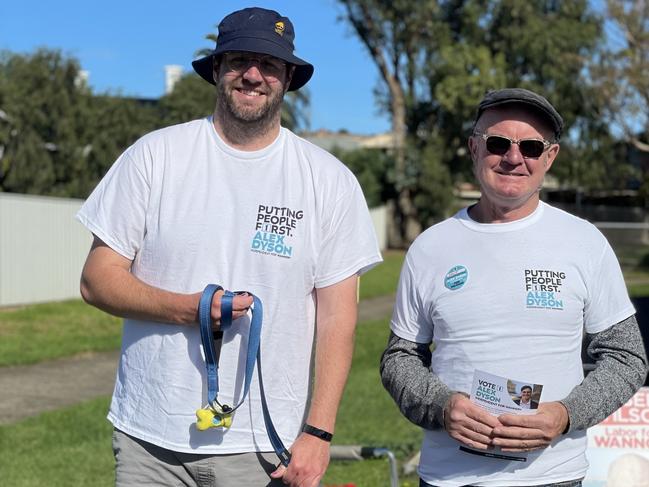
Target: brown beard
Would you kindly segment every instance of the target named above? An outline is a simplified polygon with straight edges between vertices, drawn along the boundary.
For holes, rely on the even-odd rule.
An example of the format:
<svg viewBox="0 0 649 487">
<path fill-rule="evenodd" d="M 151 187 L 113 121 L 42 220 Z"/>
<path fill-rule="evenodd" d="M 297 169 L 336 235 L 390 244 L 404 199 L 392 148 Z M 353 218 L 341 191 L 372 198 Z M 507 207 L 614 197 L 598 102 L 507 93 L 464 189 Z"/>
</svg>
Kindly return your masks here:
<svg viewBox="0 0 649 487">
<path fill-rule="evenodd" d="M 281 107 L 283 100 L 283 90 L 271 93 L 263 106 L 256 108 L 249 108 L 237 106 L 233 100 L 231 92 L 227 92 L 221 80 L 216 83 L 217 103 L 216 115 L 221 123 L 227 139 L 238 144 L 243 143 L 251 138 L 262 136 L 272 130 L 279 121 Z"/>
</svg>

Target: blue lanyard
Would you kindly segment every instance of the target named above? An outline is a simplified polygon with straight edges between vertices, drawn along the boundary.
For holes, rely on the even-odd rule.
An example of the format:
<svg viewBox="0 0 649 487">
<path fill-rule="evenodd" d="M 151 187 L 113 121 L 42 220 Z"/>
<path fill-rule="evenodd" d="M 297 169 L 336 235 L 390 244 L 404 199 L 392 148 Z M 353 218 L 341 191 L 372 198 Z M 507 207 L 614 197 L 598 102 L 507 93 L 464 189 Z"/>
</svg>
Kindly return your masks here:
<svg viewBox="0 0 649 487">
<path fill-rule="evenodd" d="M 199 320 L 207 370 L 208 402 L 212 407 L 215 403 L 226 412 L 232 412 L 240 407 L 248 393 L 259 349 L 263 312 L 261 301 L 253 295 L 253 309 L 248 342 L 244 388 L 241 399 L 234 407 L 224 406 L 219 403 L 217 398 L 219 389 L 218 380 L 218 366 L 211 325 L 211 307 L 214 294 L 224 288 L 210 283 L 205 289 L 199 302 Z M 221 300 L 221 319 L 220 328 L 224 331 L 232 326 L 232 300 L 236 294 L 226 290 Z"/>
<path fill-rule="evenodd" d="M 207 373 L 208 403 L 212 408 L 216 404 L 222 411 L 230 414 L 240 407 L 248 393 L 256 361 L 260 388 L 263 415 L 267 433 L 272 445 L 282 464 L 287 466 L 290 460 L 290 455 L 276 431 L 269 413 L 265 396 L 261 371 L 261 364 L 260 341 L 263 316 L 263 307 L 260 299 L 252 294 L 253 303 L 248 342 L 244 388 L 241 399 L 233 408 L 218 402 L 218 364 L 214 345 L 211 321 L 211 313 L 212 301 L 215 293 L 224 288 L 214 284 L 209 284 L 204 290 L 199 302 L 199 321 L 202 343 L 204 351 Z M 232 324 L 233 298 L 238 294 L 230 291 L 225 291 L 221 299 L 221 312 L 220 329 L 226 331 Z"/>
</svg>

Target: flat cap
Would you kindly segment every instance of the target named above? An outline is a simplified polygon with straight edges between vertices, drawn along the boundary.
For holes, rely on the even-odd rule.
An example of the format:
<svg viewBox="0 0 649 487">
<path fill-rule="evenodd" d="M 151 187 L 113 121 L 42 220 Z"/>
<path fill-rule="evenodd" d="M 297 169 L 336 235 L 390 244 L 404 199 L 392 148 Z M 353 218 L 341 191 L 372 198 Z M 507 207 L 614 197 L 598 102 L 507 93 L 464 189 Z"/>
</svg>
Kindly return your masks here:
<svg viewBox="0 0 649 487">
<path fill-rule="evenodd" d="M 521 88 L 506 88 L 487 92 L 479 105 L 475 119 L 476 123 L 485 110 L 492 108 L 509 104 L 527 105 L 531 107 L 548 122 L 554 132 L 555 140 L 559 140 L 563 131 L 564 123 L 562 117 L 547 99 L 540 95 L 532 91 Z"/>
</svg>

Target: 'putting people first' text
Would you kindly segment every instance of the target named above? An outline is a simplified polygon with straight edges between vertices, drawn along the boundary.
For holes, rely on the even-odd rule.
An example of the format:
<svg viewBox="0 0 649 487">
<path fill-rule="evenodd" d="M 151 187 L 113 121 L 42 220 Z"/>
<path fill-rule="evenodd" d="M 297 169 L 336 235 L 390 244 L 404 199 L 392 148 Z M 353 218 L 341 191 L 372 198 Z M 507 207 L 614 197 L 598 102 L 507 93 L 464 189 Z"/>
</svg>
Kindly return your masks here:
<svg viewBox="0 0 649 487">
<path fill-rule="evenodd" d="M 255 225 L 255 234 L 252 241 L 251 250 L 257 252 L 291 258 L 292 254 L 292 247 L 286 240 L 287 237 L 292 237 L 297 226 L 297 222 L 303 218 L 303 210 L 292 210 L 286 207 L 282 207 L 259 205 L 257 217 Z"/>
<path fill-rule="evenodd" d="M 292 210 L 286 207 L 280 207 L 259 205 L 255 229 L 278 235 L 292 236 L 292 230 L 296 228 L 297 222 L 303 218 L 303 210 Z"/>
</svg>

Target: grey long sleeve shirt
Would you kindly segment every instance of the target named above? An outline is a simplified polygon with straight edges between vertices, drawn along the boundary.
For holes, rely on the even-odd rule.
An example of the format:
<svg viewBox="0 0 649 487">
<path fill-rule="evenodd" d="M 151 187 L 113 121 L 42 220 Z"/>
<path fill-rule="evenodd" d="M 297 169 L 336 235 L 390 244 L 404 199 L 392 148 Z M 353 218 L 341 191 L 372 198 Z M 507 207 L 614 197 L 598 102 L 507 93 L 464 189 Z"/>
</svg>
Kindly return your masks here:
<svg viewBox="0 0 649 487">
<path fill-rule="evenodd" d="M 627 401 L 642 385 L 647 375 L 647 358 L 636 318 L 632 316 L 601 332 L 586 335 L 587 353 L 595 362 L 595 369 L 561 401 L 567 409 L 569 417 L 569 427 L 564 433 L 575 430 L 583 430 L 602 421 Z M 443 428 L 443 410 L 454 391 L 450 390 L 431 369 L 431 353 L 430 344 L 415 343 L 401 338 L 392 333 L 381 361 L 381 375 L 383 384 L 407 419 L 426 429 Z"/>
</svg>

